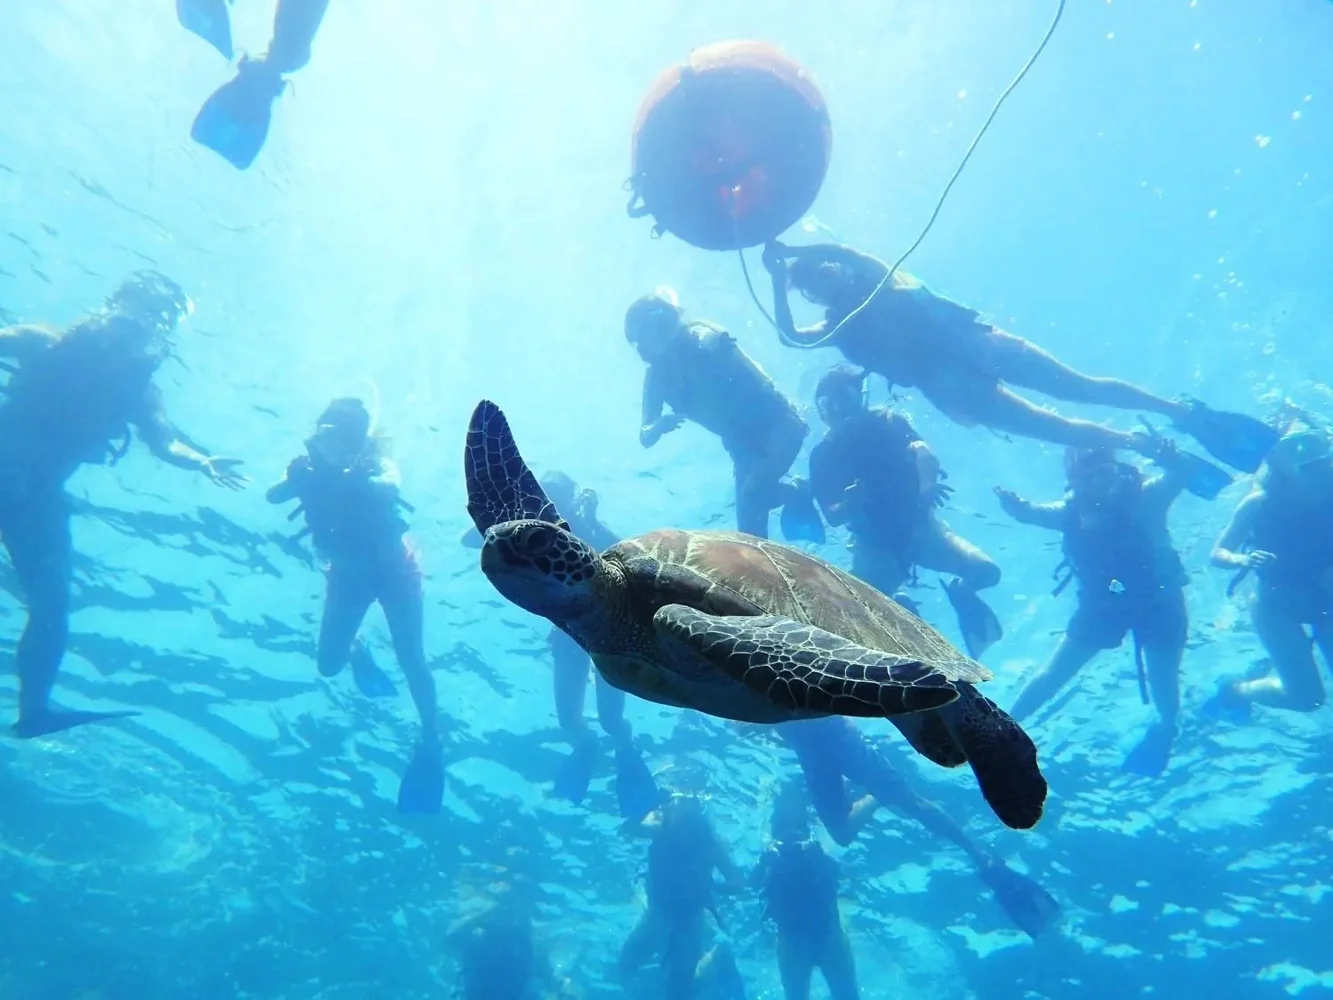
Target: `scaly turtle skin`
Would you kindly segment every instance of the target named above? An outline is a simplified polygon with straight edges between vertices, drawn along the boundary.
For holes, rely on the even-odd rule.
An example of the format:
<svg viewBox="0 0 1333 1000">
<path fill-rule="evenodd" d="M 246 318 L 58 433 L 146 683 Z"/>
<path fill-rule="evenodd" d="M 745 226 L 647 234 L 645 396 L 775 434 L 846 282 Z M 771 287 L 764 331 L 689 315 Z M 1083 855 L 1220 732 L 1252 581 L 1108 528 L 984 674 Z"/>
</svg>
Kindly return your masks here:
<svg viewBox="0 0 1333 1000">
<path fill-rule="evenodd" d="M 829 715 L 888 717 L 921 755 L 948 768 L 969 762 L 988 802 L 1007 826 L 1030 829 L 1039 819 L 1047 790 L 1031 740 L 1017 724 L 972 686 L 992 674 L 958 651 L 934 629 L 873 588 L 824 561 L 787 546 L 732 532 L 657 530 L 619 543 L 600 554 L 572 534 L 522 459 L 502 412 L 484 400 L 473 414 L 465 455 L 469 513 L 484 537 L 481 564 L 491 583 L 510 601 L 553 622 L 585 648 L 608 683 L 647 700 L 746 722 L 771 723 Z"/>
</svg>

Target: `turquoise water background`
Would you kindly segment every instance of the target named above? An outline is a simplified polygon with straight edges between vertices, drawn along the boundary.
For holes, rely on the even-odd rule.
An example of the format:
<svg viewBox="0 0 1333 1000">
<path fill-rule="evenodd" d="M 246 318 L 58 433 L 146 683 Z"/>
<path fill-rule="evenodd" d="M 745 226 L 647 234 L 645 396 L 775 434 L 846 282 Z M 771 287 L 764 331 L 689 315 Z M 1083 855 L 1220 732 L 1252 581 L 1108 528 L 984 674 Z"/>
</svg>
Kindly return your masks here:
<svg viewBox="0 0 1333 1000">
<path fill-rule="evenodd" d="M 749 36 L 776 42 L 808 68 L 827 94 L 835 132 L 830 177 L 804 228 L 892 259 L 913 239 L 969 140 L 1051 19 L 1052 2 L 985 0 L 886 3 L 336 0 L 256 167 L 241 173 L 187 139 L 198 104 L 233 72 L 215 52 L 179 27 L 166 0 L 4 0 L 0 12 L 0 308 L 6 321 L 71 323 L 137 267 L 155 266 L 184 285 L 197 307 L 161 380 L 171 419 L 217 454 L 243 457 L 255 486 L 237 496 L 155 463 L 138 447 L 120 465 L 77 474 L 75 633 L 56 696 L 70 707 L 132 705 L 142 717 L 30 743 L 0 741 L 0 998 L 446 997 L 453 979 L 443 930 L 495 883 L 523 873 L 541 885 L 543 936 L 589 997 L 614 996 L 614 954 L 633 921 L 644 847 L 619 836 L 608 765 L 579 809 L 547 797 L 564 745 L 556 732 L 542 624 L 499 601 L 465 548 L 461 450 L 468 413 L 482 395 L 503 405 L 533 466 L 558 466 L 601 494 L 601 515 L 618 532 L 731 523 L 731 469 L 718 442 L 688 427 L 647 453 L 637 443 L 641 364 L 620 333 L 625 305 L 657 284 L 674 285 L 689 312 L 718 321 L 803 405 L 836 353 L 784 350 L 748 298 L 736 256 L 698 251 L 625 218 L 629 131 L 641 94 L 658 71 L 707 41 Z M 1001 113 L 910 268 L 931 284 L 1082 368 L 1260 415 L 1287 397 L 1326 413 L 1333 306 L 1333 6 L 1321 0 L 1076 0 L 1043 58 Z M 1145 722 L 1127 649 L 1104 656 L 1033 730 L 1054 793 L 1046 820 L 1029 835 L 1000 829 L 966 775 L 918 766 L 898 747 L 917 784 L 1055 894 L 1067 910 L 1060 931 L 1033 943 L 1012 929 L 956 851 L 889 816 L 844 852 L 845 905 L 865 998 L 1274 997 L 1332 991 L 1333 742 L 1326 711 L 1303 718 L 1262 711 L 1243 729 L 1193 715 L 1221 677 L 1247 669 L 1262 654 L 1224 574 L 1204 568 L 1210 543 L 1246 487 L 1240 482 L 1213 504 L 1181 499 L 1172 526 L 1189 569 L 1194 638 L 1184 666 L 1186 722 L 1171 769 L 1156 782 L 1123 776 L 1118 764 Z M 427 579 L 426 643 L 449 717 L 446 814 L 405 823 L 392 802 L 415 729 L 409 700 L 361 701 L 347 679 L 317 681 L 313 661 L 322 579 L 278 509 L 262 502 L 326 401 L 344 393 L 374 397 L 402 469 Z M 1006 576 L 994 600 L 1009 633 L 989 657 L 992 697 L 1006 705 L 1054 644 L 1074 598 L 1050 598 L 1055 539 L 1003 522 L 989 490 L 998 483 L 1047 499 L 1062 488 L 1059 449 L 954 427 L 909 394 L 903 401 L 958 488 L 947 519 L 1001 560 Z M 693 773 L 739 861 L 758 857 L 773 791 L 794 760 L 753 731 L 632 702 L 651 765 Z M 754 900 L 739 899 L 727 919 L 753 997 L 779 996 L 771 939 Z M 237 0 L 237 46 L 262 50 L 272 19 L 270 2 Z M 7 564 L 0 564 L 0 648 L 8 661 L 23 618 Z M 950 623 L 938 590 L 924 590 L 924 613 Z M 388 663 L 387 635 L 374 615 L 369 635 Z M 0 705 L 14 705 L 16 679 L 3 675 Z M 836 533 L 824 554 L 846 561 Z"/>
</svg>

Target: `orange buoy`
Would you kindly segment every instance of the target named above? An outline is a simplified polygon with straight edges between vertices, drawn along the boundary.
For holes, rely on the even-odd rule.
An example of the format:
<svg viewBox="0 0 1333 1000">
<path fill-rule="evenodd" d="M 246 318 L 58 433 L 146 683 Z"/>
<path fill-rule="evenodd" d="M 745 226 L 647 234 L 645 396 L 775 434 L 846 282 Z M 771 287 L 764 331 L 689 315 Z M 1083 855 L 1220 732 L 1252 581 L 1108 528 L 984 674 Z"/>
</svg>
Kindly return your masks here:
<svg viewBox="0 0 1333 1000">
<path fill-rule="evenodd" d="M 770 44 L 754 41 L 719 42 L 693 51 L 687 64 L 670 67 L 656 78 L 640 106 L 632 137 L 631 217 L 653 216 L 656 235 L 666 231 L 701 249 L 730 250 L 758 245 L 775 238 L 809 211 L 823 183 L 831 151 L 831 125 L 823 95 L 801 66 Z"/>
</svg>

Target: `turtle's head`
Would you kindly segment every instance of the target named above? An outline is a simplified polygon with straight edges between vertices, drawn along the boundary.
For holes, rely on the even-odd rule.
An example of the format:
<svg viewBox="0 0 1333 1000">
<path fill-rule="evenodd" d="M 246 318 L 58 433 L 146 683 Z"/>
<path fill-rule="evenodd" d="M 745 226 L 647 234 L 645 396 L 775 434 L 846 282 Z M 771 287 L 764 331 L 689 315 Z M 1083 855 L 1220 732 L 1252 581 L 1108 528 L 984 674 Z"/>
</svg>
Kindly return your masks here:
<svg viewBox="0 0 1333 1000">
<path fill-rule="evenodd" d="M 543 520 L 525 519 L 498 523 L 485 532 L 481 556 L 481 566 L 488 579 L 505 598 L 527 610 L 559 622 L 580 616 L 596 605 L 595 581 L 602 559 L 592 547 L 559 525 Z"/>
</svg>

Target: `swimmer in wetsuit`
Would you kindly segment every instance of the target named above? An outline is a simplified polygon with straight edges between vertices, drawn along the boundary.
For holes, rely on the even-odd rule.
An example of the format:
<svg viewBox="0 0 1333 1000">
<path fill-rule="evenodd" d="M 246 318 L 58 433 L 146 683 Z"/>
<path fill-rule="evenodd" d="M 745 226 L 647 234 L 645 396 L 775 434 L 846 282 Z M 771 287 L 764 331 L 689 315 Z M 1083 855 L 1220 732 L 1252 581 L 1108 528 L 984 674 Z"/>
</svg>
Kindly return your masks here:
<svg viewBox="0 0 1333 1000">
<path fill-rule="evenodd" d="M 838 900 L 839 866 L 812 837 L 806 797 L 799 786 L 787 785 L 778 795 L 771 820 L 771 843 L 761 858 L 757 872 L 766 904 L 765 915 L 776 924 L 779 972 L 785 1000 L 809 1000 L 813 973 L 819 968 L 826 984 L 830 1000 L 859 1000 L 854 957 L 840 916 Z"/>
<path fill-rule="evenodd" d="M 633 983 L 639 971 L 657 957 L 665 980 L 664 1000 L 694 1000 L 700 985 L 707 982 L 721 1000 L 744 1000 L 744 989 L 730 947 L 721 943 L 708 948 L 708 939 L 716 936 L 714 873 L 721 874 L 727 887 L 738 888 L 743 880 L 706 815 L 700 797 L 675 793 L 639 823 L 626 824 L 627 832 L 650 837 L 646 890 L 647 906 L 622 947 L 619 962 L 620 979 L 629 996 L 642 996 Z"/>
<path fill-rule="evenodd" d="M 959 847 L 973 864 L 980 879 L 994 891 L 998 903 L 1016 926 L 1035 938 L 1060 916 L 1059 904 L 1039 884 L 1007 866 L 998 856 L 974 843 L 964 830 L 936 804 L 914 791 L 884 753 L 868 742 L 850 718 L 836 716 L 782 723 L 774 730 L 798 758 L 812 805 L 828 833 L 839 845 L 849 845 L 881 806 L 919 824 L 930 833 Z M 866 794 L 855 799 L 850 790 L 854 784 Z"/>
<path fill-rule="evenodd" d="M 132 712 L 61 711 L 48 703 L 66 649 L 69 627 L 72 557 L 69 502 L 64 485 L 81 465 L 115 463 L 131 444 L 131 429 L 154 456 L 170 465 L 202 474 L 219 486 L 239 490 L 248 481 L 235 470 L 240 460 L 209 457 L 184 442 L 165 415 L 154 375 L 173 350 L 175 329 L 190 310 L 190 302 L 176 283 L 154 271 L 141 271 L 121 286 L 100 310 L 62 333 L 33 325 L 0 329 L 0 368 L 11 373 L 0 397 L 0 534 L 27 604 L 28 619 L 15 654 L 20 685 L 17 735 L 28 739 L 96 721 L 136 714 Z"/>
<path fill-rule="evenodd" d="M 809 431 L 794 405 L 725 330 L 706 322 L 687 321 L 673 294 L 646 295 L 630 305 L 625 318 L 625 335 L 648 365 L 643 390 L 640 442 L 647 449 L 689 419 L 719 437 L 734 463 L 737 530 L 767 539 L 770 512 L 796 498 L 800 488 L 785 478 Z"/>
<path fill-rule="evenodd" d="M 1010 714 L 1022 722 L 1059 692 L 1099 651 L 1117 648 L 1132 634 L 1143 699 L 1156 705 L 1159 718 L 1124 762 L 1127 770 L 1153 777 L 1165 770 L 1178 725 L 1180 667 L 1188 634 L 1188 618 L 1183 590 L 1187 577 L 1168 530 L 1169 509 L 1185 487 L 1188 473 L 1174 447 L 1160 440 L 1157 460 L 1164 471 L 1147 481 L 1137 467 L 1117 461 L 1113 452 L 1070 449 L 1065 459 L 1069 493 L 1060 501 L 1034 504 L 1005 489 L 995 489 L 1003 511 L 1020 522 L 1061 532 L 1070 578 L 1077 584 L 1078 604 L 1063 637 L 1049 661 L 1020 694 Z"/>
<path fill-rule="evenodd" d="M 916 388 L 941 412 L 962 426 L 982 426 L 1056 444 L 1087 449 L 1136 451 L 1152 458 L 1157 444 L 1153 434 L 1122 432 L 1043 409 L 1010 390 L 1010 386 L 1032 389 L 1059 400 L 1164 415 L 1225 463 L 1247 472 L 1255 472 L 1276 436 L 1264 423 L 1244 415 L 1213 410 L 1194 399 L 1168 400 L 1124 381 L 1085 375 L 1065 365 L 1030 342 L 985 322 L 977 312 L 937 295 L 916 278 L 898 270 L 883 291 L 831 341 L 851 363 L 883 376 L 890 384 Z M 874 291 L 889 271 L 884 262 L 835 243 L 792 248 L 773 242 L 764 251 L 764 262 L 773 277 L 776 322 L 789 341 L 812 343 L 838 328 Z M 789 286 L 826 311 L 826 319 L 808 329 L 796 328 L 788 299 Z"/>
<path fill-rule="evenodd" d="M 584 705 L 589 672 L 594 678 L 598 723 L 614 744 L 617 775 L 616 792 L 621 815 L 626 819 L 638 820 L 658 805 L 659 795 L 654 778 L 634 745 L 632 729 L 625 717 L 625 693 L 609 684 L 595 669 L 587 653 L 562 630 L 553 626 L 547 637 L 552 661 L 554 696 L 558 722 L 573 744 L 573 752 L 556 778 L 555 794 L 577 804 L 585 797 L 597 760 L 597 741 L 584 719 Z M 567 520 L 573 533 L 601 553 L 621 540 L 598 517 L 598 495 L 591 489 L 580 490 L 566 473 L 552 469 L 539 480 L 547 496 Z M 482 537 L 473 526 L 463 534 L 462 543 L 471 548 L 481 548 Z"/>
<path fill-rule="evenodd" d="M 370 415 L 359 398 L 334 399 L 320 416 L 314 434 L 306 442 L 306 453 L 290 461 L 284 478 L 268 490 L 267 501 L 276 504 L 298 501 L 317 552 L 326 560 L 326 595 L 317 653 L 318 670 L 323 677 L 335 677 L 353 657 L 357 634 L 372 603 L 381 604 L 397 657 L 421 721 L 421 740 L 400 788 L 399 808 L 408 813 L 434 813 L 440 810 L 443 788 L 436 690 L 424 652 L 422 579 L 416 556 L 403 538 L 408 527 L 401 514 L 407 506 L 400 496 L 400 475 L 394 462 L 384 452 L 384 441 L 372 432 Z"/>
<path fill-rule="evenodd" d="M 1317 646 L 1327 666 L 1333 666 L 1333 451 L 1327 431 L 1299 422 L 1289 427 L 1268 457 L 1265 471 L 1250 494 L 1238 506 L 1211 553 L 1214 566 L 1253 573 L 1258 580 L 1251 606 L 1253 626 L 1271 659 L 1276 675 L 1227 681 L 1211 706 L 1233 715 L 1245 715 L 1252 703 L 1299 712 L 1314 712 L 1326 703 L 1326 692 L 1313 652 Z"/>
<path fill-rule="evenodd" d="M 816 391 L 818 411 L 830 430 L 810 454 L 810 489 L 825 518 L 833 525 L 846 524 L 852 536 L 852 573 L 887 595 L 894 595 L 920 567 L 954 575 L 957 579 L 947 589 L 957 608 L 968 652 L 978 658 L 1001 634 L 999 622 L 974 592 L 997 585 L 1002 575 L 998 566 L 980 549 L 956 535 L 934 512 L 953 490 L 944 484 L 940 464 L 906 418 L 885 408 L 866 406 L 863 373 L 846 365 L 837 365 L 820 379 Z"/>
</svg>

